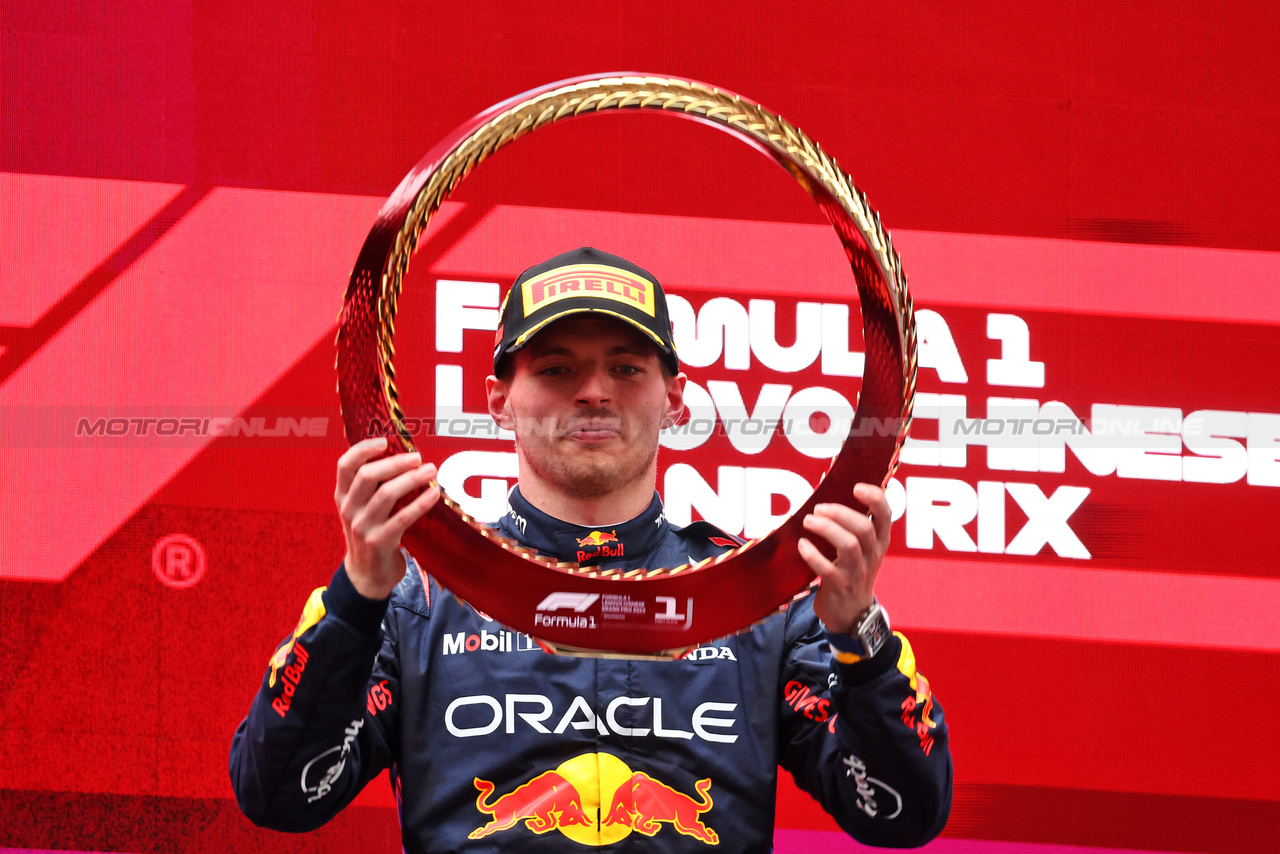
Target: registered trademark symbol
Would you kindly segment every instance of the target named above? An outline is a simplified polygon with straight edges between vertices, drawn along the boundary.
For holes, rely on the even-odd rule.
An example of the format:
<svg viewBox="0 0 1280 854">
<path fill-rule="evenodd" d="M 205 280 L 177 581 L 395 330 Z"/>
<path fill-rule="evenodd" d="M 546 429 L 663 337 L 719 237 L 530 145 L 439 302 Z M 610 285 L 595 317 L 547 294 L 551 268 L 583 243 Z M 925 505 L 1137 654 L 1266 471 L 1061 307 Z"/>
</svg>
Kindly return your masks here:
<svg viewBox="0 0 1280 854">
<path fill-rule="evenodd" d="M 179 589 L 191 587 L 202 579 L 206 566 L 206 556 L 203 548 L 197 540 L 185 534 L 170 534 L 157 541 L 152 552 L 152 568 L 159 581 L 166 586 Z"/>
</svg>

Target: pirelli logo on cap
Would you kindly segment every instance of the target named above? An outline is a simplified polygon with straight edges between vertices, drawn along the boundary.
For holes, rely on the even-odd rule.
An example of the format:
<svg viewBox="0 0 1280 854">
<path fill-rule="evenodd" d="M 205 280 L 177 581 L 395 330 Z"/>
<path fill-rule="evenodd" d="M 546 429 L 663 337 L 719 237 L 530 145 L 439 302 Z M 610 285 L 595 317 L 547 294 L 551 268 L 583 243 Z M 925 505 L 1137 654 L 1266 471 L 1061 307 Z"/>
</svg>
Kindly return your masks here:
<svg viewBox="0 0 1280 854">
<path fill-rule="evenodd" d="M 622 269 L 600 265 L 579 265 L 558 268 L 525 281 L 521 286 L 524 316 L 528 317 L 551 304 L 566 298 L 585 297 L 610 300 L 630 306 L 654 317 L 655 285 L 650 281 Z"/>
</svg>

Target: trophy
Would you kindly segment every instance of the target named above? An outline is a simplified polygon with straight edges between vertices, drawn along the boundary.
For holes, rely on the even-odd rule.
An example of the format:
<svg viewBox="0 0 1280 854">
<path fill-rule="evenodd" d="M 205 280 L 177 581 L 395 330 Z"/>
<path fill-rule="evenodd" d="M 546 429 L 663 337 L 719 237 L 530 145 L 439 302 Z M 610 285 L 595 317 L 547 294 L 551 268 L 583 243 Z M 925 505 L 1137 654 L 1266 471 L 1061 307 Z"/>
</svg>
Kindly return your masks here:
<svg viewBox="0 0 1280 854">
<path fill-rule="evenodd" d="M 912 303 L 899 257 L 877 214 L 832 157 L 798 129 L 765 108 L 730 92 L 688 79 L 628 73 L 583 76 L 546 85 L 497 104 L 453 131 L 409 172 L 382 207 L 360 253 L 349 282 L 337 341 L 339 389 L 346 435 L 351 443 L 372 437 L 373 424 L 389 425 L 388 454 L 415 450 L 397 396 L 393 341 L 397 302 L 408 265 L 429 222 L 457 184 L 495 151 L 549 124 L 616 110 L 640 110 L 695 120 L 732 134 L 774 160 L 792 175 L 825 214 L 843 244 L 861 304 L 866 351 L 863 383 L 848 436 L 810 497 L 778 529 L 713 558 L 695 564 L 624 571 L 559 562 L 511 540 L 468 515 L 447 494 L 403 535 L 410 552 L 431 557 L 429 571 L 450 591 L 507 626 L 529 634 L 550 652 L 581 655 L 677 658 L 699 643 L 746 629 L 810 593 L 817 580 L 797 552 L 804 517 L 820 502 L 849 503 L 855 483 L 888 484 L 909 431 L 916 378 L 917 346 Z"/>
</svg>

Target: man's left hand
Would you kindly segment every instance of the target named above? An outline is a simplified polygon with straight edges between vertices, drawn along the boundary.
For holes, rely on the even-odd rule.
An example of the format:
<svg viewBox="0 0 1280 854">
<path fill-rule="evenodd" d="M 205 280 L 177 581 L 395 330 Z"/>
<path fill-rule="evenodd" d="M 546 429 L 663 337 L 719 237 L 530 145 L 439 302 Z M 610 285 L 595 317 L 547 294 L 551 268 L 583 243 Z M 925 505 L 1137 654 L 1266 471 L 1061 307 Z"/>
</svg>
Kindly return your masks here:
<svg viewBox="0 0 1280 854">
<path fill-rule="evenodd" d="M 799 555 L 822 581 L 815 596 L 814 611 L 827 629 L 837 633 L 851 633 L 856 627 L 856 618 L 873 605 L 875 580 L 890 540 L 891 512 L 884 491 L 875 486 L 861 483 L 855 486 L 852 496 L 869 508 L 869 515 L 842 504 L 819 504 L 803 520 L 804 527 L 810 534 L 820 536 L 836 549 L 835 561 L 828 560 L 809 539 L 801 538 L 798 544 Z"/>
</svg>

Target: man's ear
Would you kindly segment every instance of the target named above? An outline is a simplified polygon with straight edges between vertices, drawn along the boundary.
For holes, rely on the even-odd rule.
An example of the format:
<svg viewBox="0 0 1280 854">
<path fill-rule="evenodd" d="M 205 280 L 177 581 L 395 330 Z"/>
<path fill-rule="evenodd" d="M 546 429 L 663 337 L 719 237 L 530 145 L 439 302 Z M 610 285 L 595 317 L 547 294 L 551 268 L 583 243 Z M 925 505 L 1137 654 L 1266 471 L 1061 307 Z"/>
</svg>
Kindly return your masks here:
<svg viewBox="0 0 1280 854">
<path fill-rule="evenodd" d="M 489 375 L 485 381 L 488 409 L 490 415 L 501 429 L 510 430 L 515 430 L 515 422 L 509 406 L 509 388 L 507 383 L 493 375 Z"/>
<path fill-rule="evenodd" d="M 684 390 L 687 380 L 687 375 L 682 372 L 668 379 L 666 402 L 666 406 L 661 425 L 663 429 L 673 426 L 677 423 L 685 410 L 684 395 Z"/>
</svg>

